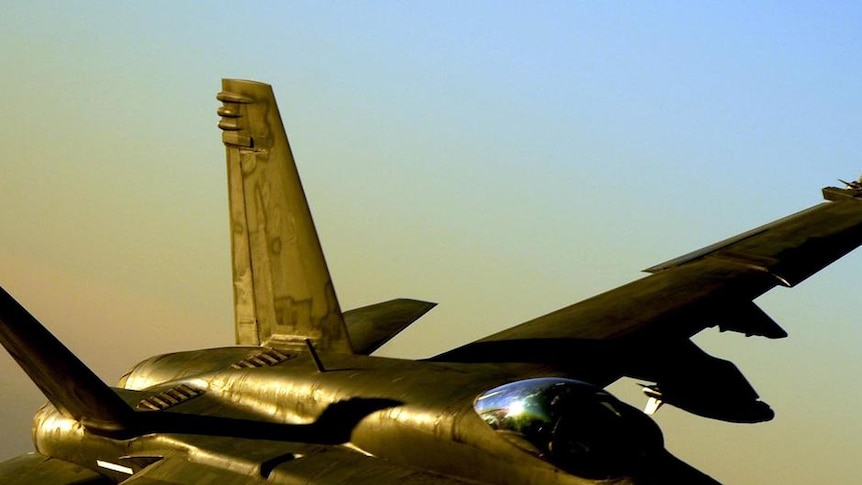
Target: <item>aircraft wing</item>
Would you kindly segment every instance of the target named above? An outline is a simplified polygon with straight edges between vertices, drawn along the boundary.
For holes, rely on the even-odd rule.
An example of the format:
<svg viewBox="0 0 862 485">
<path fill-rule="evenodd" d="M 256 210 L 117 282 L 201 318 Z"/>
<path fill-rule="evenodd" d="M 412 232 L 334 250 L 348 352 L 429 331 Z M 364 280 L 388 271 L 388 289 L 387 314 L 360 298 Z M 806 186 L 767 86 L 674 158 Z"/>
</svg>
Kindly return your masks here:
<svg viewBox="0 0 862 485">
<path fill-rule="evenodd" d="M 792 287 L 862 244 L 862 190 L 824 188 L 826 202 L 646 270 L 651 275 L 503 331 L 434 358 L 441 361 L 480 362 L 526 362 L 548 365 L 553 369 L 601 385 L 607 385 L 623 375 L 658 382 L 653 391 L 668 396 L 692 412 L 720 419 L 746 422 L 772 419 L 772 413 L 733 364 L 708 355 L 688 339 L 705 328 L 718 325 L 720 329 L 773 338 L 784 338 L 787 333 L 752 301 L 777 285 Z M 704 402 L 693 405 L 691 401 L 726 401 L 725 411 L 705 408 L 718 406 Z"/>
<path fill-rule="evenodd" d="M 195 449 L 187 453 L 173 454 L 145 468 L 123 483 L 130 485 L 155 485 L 189 483 L 217 483 L 221 485 L 272 484 L 336 484 L 375 485 L 383 483 L 396 483 L 408 485 L 465 485 L 469 482 L 407 467 L 369 456 L 341 447 L 304 445 L 217 438 L 195 442 Z M 271 460 L 260 463 L 263 456 L 272 456 Z M 279 455 L 272 452 L 280 449 L 285 452 Z"/>
<path fill-rule="evenodd" d="M 35 483 L 42 485 L 105 485 L 114 483 L 105 477 L 78 465 L 59 459 L 47 457 L 37 453 L 28 453 L 0 463 L 0 483 L 7 485 L 31 485 Z"/>
<path fill-rule="evenodd" d="M 374 485 L 382 483 L 396 483 L 408 485 L 465 485 L 469 483 L 454 478 L 395 464 L 341 447 L 216 437 L 200 437 L 178 436 L 179 440 L 165 440 L 166 448 L 156 457 L 131 454 L 113 466 L 120 473 L 116 477 L 107 470 L 109 477 L 72 463 L 32 452 L 0 463 L 0 484 L 9 485 L 108 485 L 131 475 L 123 484 L 150 485 L 216 483 L 220 485 L 275 484 L 326 484 L 349 483 L 359 485 Z M 171 447 L 170 443 L 185 442 L 183 447 Z"/>
</svg>

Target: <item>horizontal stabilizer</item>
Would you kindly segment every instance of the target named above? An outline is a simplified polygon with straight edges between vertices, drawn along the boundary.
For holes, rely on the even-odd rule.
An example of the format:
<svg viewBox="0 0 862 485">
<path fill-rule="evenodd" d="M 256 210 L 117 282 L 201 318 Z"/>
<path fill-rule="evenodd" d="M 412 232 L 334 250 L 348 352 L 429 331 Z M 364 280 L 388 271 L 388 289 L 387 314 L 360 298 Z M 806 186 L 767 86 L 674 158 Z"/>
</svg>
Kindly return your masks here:
<svg viewBox="0 0 862 485">
<path fill-rule="evenodd" d="M 88 428 L 105 431 L 115 431 L 123 429 L 129 425 L 133 410 L 24 308 L 4 290 L 0 287 L 0 342 L 50 401 L 64 416 L 80 421 Z"/>
<path fill-rule="evenodd" d="M 369 355 L 436 306 L 436 303 L 427 302 L 410 299 L 396 299 L 351 310 L 344 313 L 344 317 L 354 352 L 358 354 Z"/>
</svg>

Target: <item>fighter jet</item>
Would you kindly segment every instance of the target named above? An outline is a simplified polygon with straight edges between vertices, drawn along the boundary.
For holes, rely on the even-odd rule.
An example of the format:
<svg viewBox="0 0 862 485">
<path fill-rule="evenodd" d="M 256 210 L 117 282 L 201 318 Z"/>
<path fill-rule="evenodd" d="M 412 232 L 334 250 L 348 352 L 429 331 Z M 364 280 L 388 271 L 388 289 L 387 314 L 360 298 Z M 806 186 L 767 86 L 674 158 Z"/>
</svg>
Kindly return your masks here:
<svg viewBox="0 0 862 485">
<path fill-rule="evenodd" d="M 645 270 L 649 276 L 425 360 L 408 360 L 371 356 L 375 350 L 431 309 L 435 304 L 411 299 L 396 299 L 348 311 L 341 310 L 270 85 L 246 80 L 223 80 L 218 112 L 227 158 L 236 338 L 235 345 L 159 355 L 132 366 L 115 387 L 109 387 L 5 291 L 0 291 L 0 342 L 50 401 L 37 412 L 33 425 L 34 452 L 0 463 L 0 484 L 122 484 L 143 485 L 191 483 L 246 484 L 594 484 L 713 484 L 718 482 L 671 455 L 664 447 L 662 431 L 647 414 L 620 401 L 603 389 L 625 375 L 642 381 L 653 412 L 662 402 L 708 418 L 743 423 L 766 421 L 774 415 L 734 364 L 707 354 L 689 339 L 708 326 L 776 340 L 788 334 L 752 301 L 775 286 L 794 286 L 862 243 L 862 186 L 823 189 L 824 203 Z"/>
</svg>

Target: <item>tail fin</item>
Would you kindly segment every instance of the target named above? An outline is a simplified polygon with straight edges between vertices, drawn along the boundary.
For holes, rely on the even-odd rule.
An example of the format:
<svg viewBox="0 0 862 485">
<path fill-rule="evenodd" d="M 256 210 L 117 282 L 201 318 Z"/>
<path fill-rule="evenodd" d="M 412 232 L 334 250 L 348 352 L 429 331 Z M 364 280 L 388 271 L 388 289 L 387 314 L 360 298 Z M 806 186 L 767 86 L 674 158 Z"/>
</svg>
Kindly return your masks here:
<svg viewBox="0 0 862 485">
<path fill-rule="evenodd" d="M 109 432 L 122 430 L 130 427 L 133 410 L 67 348 L 6 292 L 0 287 L 0 342 L 50 401 L 64 416 L 77 420 L 91 429 Z"/>
<path fill-rule="evenodd" d="M 307 337 L 313 340 L 316 349 L 343 352 L 352 352 L 348 334 L 271 87 L 266 84 L 250 81 L 224 79 L 223 90 L 217 97 L 224 104 L 218 111 L 227 155 L 236 331 L 236 343 L 250 345 L 277 345 L 302 344 Z"/>
</svg>

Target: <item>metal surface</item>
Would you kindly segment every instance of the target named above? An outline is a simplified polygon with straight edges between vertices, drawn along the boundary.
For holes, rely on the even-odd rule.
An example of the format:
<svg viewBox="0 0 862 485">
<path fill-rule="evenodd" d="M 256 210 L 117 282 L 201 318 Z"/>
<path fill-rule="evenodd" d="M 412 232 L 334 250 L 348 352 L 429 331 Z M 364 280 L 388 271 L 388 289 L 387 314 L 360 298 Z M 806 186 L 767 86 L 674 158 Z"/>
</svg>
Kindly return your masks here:
<svg viewBox="0 0 862 485">
<path fill-rule="evenodd" d="M 227 156 L 234 291 L 237 344 L 261 344 L 288 345 L 310 337 L 321 350 L 351 352 L 349 339 L 325 260 L 270 85 L 249 81 L 223 80 L 223 91 L 216 96 L 224 105 L 218 110 Z"/>
<path fill-rule="evenodd" d="M 771 338 L 783 338 L 787 333 L 751 301 L 776 285 L 793 286 L 862 243 L 862 187 L 824 188 L 825 203 L 649 269 L 650 276 L 429 359 L 417 362 L 368 355 L 434 306 L 406 298 L 341 312 L 270 86 L 252 81 L 224 80 L 218 113 L 227 153 L 237 346 L 157 355 L 138 364 L 123 376 L 117 388 L 108 387 L 8 294 L 0 292 L 0 341 L 50 400 L 34 417 L 34 453 L 0 464 L 2 483 L 125 483 L 141 485 L 172 483 L 365 484 L 709 484 L 717 482 L 668 454 L 660 431 L 649 417 L 600 389 L 624 375 L 642 379 L 654 411 L 662 402 L 711 418 L 740 422 L 765 421 L 774 415 L 735 365 L 705 353 L 688 339 L 708 326 Z"/>
<path fill-rule="evenodd" d="M 437 304 L 409 299 L 396 299 L 351 310 L 344 313 L 344 319 L 347 325 L 354 353 L 369 355 L 396 335 L 433 308 Z"/>
</svg>

